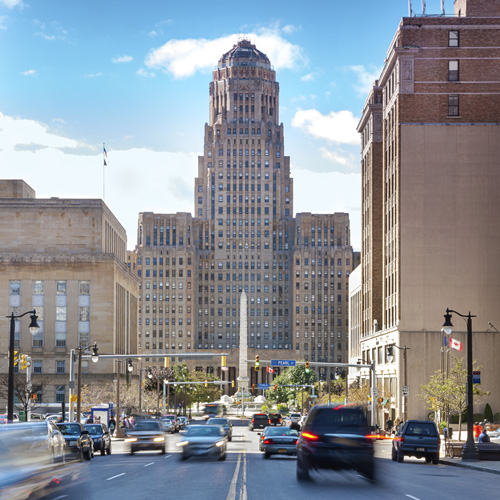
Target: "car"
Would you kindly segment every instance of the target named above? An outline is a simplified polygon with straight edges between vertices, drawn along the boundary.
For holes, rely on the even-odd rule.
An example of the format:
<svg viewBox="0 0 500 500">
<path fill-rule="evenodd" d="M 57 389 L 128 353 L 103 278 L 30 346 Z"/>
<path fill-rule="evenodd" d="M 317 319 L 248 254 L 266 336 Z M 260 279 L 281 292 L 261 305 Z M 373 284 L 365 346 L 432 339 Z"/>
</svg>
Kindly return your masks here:
<svg viewBox="0 0 500 500">
<path fill-rule="evenodd" d="M 100 424 L 84 424 L 85 429 L 87 429 L 94 442 L 94 451 L 99 450 L 102 456 L 106 454 L 110 455 L 112 451 L 111 438 L 110 432 L 106 425 L 102 423 Z"/>
<path fill-rule="evenodd" d="M 176 432 L 176 428 L 175 423 L 171 418 L 165 417 L 161 417 L 160 419 L 163 424 L 164 427 L 166 432 L 168 432 L 172 434 Z"/>
<path fill-rule="evenodd" d="M 186 425 L 190 424 L 189 423 L 189 421 L 188 417 L 184 416 L 179 416 L 178 418 L 179 426 L 179 430 L 181 430 L 185 429 Z"/>
<path fill-rule="evenodd" d="M 297 455 L 297 447 L 296 447 L 299 436 L 298 431 L 288 428 L 266 427 L 262 433 L 259 443 L 259 447 L 260 451 L 264 452 L 264 458 L 267 459 L 272 455 L 276 454 L 283 455 Z"/>
<path fill-rule="evenodd" d="M 8 423 L 8 414 L 0 414 L 0 424 L 4 424 Z M 19 422 L 19 418 L 17 414 L 15 412 L 13 415 L 13 422 Z"/>
<path fill-rule="evenodd" d="M 227 442 L 227 438 L 224 429 L 219 425 L 188 425 L 183 433 L 183 439 L 176 445 L 182 449 L 181 460 L 185 460 L 191 457 L 197 456 L 210 457 L 214 457 L 220 460 L 226 460 Z"/>
<path fill-rule="evenodd" d="M 79 460 L 90 460 L 94 455 L 94 450 L 93 441 L 88 430 L 84 428 L 83 424 L 75 422 L 69 422 L 59 423 L 61 422 L 55 424 L 63 436 L 66 441 L 66 448 L 67 454 L 74 457 Z"/>
<path fill-rule="evenodd" d="M 208 419 L 206 423 L 212 425 L 221 425 L 223 428 L 228 441 L 232 441 L 232 431 L 233 427 L 232 424 L 228 418 L 223 418 L 213 417 Z"/>
<path fill-rule="evenodd" d="M 267 414 L 265 413 L 255 413 L 252 417 L 249 423 L 249 430 L 262 429 L 266 427 L 271 424 L 270 420 Z"/>
<path fill-rule="evenodd" d="M 433 421 L 413 420 L 407 420 L 399 429 L 392 442 L 392 460 L 402 463 L 405 456 L 412 456 L 418 458 L 425 458 L 426 463 L 439 464 L 440 436 L 436 425 Z"/>
<path fill-rule="evenodd" d="M 310 480 L 310 470 L 327 469 L 337 470 L 348 469 L 354 469 L 371 481 L 375 482 L 374 440 L 371 436 L 372 429 L 368 422 L 366 412 L 362 407 L 337 404 L 339 405 L 317 405 L 312 408 L 297 443 L 297 457 L 296 474 L 299 481 Z"/>
<path fill-rule="evenodd" d="M 179 425 L 178 417 L 175 415 L 170 414 L 168 415 L 163 415 L 159 418 L 164 419 L 170 419 L 172 422 L 174 426 L 174 432 L 178 432 L 180 430 Z"/>
<path fill-rule="evenodd" d="M 166 433 L 162 422 L 157 419 L 147 419 L 137 421 L 132 429 L 126 429 L 125 433 L 124 442 L 129 445 L 130 454 L 133 455 L 136 451 L 149 450 L 159 450 L 161 454 L 165 454 L 166 450 Z"/>
<path fill-rule="evenodd" d="M 303 415 L 303 417 L 302 415 L 299 421 L 299 425 L 301 429 L 302 429 L 307 419 L 307 415 Z"/>
<path fill-rule="evenodd" d="M 299 423 L 302 416 L 301 413 L 290 413 L 289 417 L 290 417 L 291 422 L 294 422 Z"/>
<path fill-rule="evenodd" d="M 268 415 L 271 425 L 274 426 L 278 425 L 281 426 L 282 424 L 282 415 L 279 413 L 269 413 Z"/>
<path fill-rule="evenodd" d="M 8 432 L 10 437 L 14 439 L 17 444 L 18 452 L 33 459 L 42 460 L 46 459 L 52 464 L 65 462 L 66 442 L 62 434 L 52 422 L 19 422 L 7 425 L 1 428 L 3 432 Z"/>
</svg>

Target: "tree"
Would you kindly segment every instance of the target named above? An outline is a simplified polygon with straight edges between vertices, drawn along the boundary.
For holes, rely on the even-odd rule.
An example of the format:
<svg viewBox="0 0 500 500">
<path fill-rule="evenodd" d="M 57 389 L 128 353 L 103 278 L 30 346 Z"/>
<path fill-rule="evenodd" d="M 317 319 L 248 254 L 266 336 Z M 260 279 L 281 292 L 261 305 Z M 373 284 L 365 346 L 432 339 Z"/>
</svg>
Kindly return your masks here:
<svg viewBox="0 0 500 500">
<path fill-rule="evenodd" d="M 313 385 L 317 378 L 316 373 L 312 370 L 307 374 L 304 365 L 295 365 L 297 366 L 286 369 L 283 374 L 276 377 L 273 381 L 272 386 L 266 392 L 266 397 L 270 403 L 285 403 L 289 405 L 297 404 L 301 404 L 302 398 L 302 390 L 305 401 L 309 398 L 309 387 L 307 391 L 300 387 L 284 387 L 288 386 Z M 300 395 L 300 401 L 296 398 Z M 276 385 L 276 390 L 273 389 Z"/>
</svg>

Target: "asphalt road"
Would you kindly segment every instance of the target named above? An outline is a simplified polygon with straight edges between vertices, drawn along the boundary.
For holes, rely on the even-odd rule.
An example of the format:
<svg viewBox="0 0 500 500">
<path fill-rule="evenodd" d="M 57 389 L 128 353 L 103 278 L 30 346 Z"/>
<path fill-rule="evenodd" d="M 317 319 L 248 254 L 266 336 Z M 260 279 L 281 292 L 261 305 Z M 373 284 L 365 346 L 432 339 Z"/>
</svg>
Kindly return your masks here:
<svg viewBox="0 0 500 500">
<path fill-rule="evenodd" d="M 74 464 L 72 472 L 62 479 L 63 488 L 57 487 L 49 498 L 56 500 L 66 498 L 77 500 L 136 500 L 164 498 L 179 500 L 202 500 L 325 499 L 374 499 L 453 500 L 476 497 L 480 491 L 481 498 L 496 498 L 498 494 L 498 475 L 440 465 L 425 464 L 424 460 L 406 458 L 402 465 L 390 460 L 390 442 L 378 442 L 376 446 L 378 482 L 375 486 L 353 472 L 312 472 L 312 482 L 298 483 L 296 479 L 296 460 L 292 457 L 273 457 L 266 461 L 258 450 L 258 435 L 244 427 L 233 427 L 233 441 L 229 443 L 227 460 L 223 461 L 209 461 L 197 458 L 180 461 L 175 443 L 181 438 L 177 434 L 169 437 L 166 456 L 155 452 L 140 452 L 130 456 L 124 442 L 113 441 L 113 453 L 109 456 L 96 455 L 90 462 Z"/>
</svg>

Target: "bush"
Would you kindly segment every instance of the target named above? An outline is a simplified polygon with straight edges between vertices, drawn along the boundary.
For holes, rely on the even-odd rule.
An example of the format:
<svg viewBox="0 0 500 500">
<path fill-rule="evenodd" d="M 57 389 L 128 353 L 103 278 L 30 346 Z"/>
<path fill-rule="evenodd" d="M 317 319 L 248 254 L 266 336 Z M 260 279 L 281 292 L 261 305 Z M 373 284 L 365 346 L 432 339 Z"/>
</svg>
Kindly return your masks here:
<svg viewBox="0 0 500 500">
<path fill-rule="evenodd" d="M 493 418 L 493 423 L 500 423 L 500 413 L 496 413 Z"/>
<path fill-rule="evenodd" d="M 281 413 L 288 413 L 288 406 L 286 404 L 280 403 L 277 406 L 277 411 Z"/>
<path fill-rule="evenodd" d="M 474 424 L 476 422 L 481 422 L 485 420 L 485 418 L 483 414 L 481 413 L 474 413 L 473 420 Z M 467 420 L 465 419 L 464 421 L 466 422 Z"/>
<path fill-rule="evenodd" d="M 486 403 L 484 411 L 484 419 L 488 421 L 489 422 L 493 422 L 494 415 L 491 407 L 489 404 L 490 403 Z"/>
</svg>

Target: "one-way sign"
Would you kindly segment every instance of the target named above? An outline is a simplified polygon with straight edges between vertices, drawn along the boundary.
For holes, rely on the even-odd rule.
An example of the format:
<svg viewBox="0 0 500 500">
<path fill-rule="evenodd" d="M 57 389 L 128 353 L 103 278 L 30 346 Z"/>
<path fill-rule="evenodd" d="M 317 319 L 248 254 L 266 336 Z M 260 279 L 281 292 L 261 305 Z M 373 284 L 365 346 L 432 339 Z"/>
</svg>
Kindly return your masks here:
<svg viewBox="0 0 500 500">
<path fill-rule="evenodd" d="M 296 361 L 294 360 L 271 360 L 271 366 L 275 366 L 290 367 L 296 366 Z"/>
</svg>

